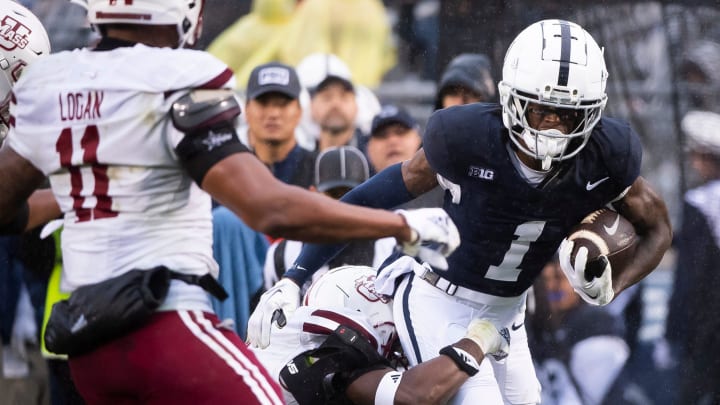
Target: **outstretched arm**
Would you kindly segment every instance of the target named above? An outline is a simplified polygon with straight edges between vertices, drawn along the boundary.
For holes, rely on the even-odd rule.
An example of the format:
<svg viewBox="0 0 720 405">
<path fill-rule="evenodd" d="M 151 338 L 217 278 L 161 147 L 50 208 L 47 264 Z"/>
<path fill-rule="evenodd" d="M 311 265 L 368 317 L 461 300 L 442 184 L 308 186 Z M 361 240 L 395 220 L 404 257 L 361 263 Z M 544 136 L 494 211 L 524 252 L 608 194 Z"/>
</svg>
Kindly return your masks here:
<svg viewBox="0 0 720 405">
<path fill-rule="evenodd" d="M 207 172 L 201 186 L 222 204 L 230 209 L 251 227 L 266 234 L 309 242 L 328 242 L 340 240 L 371 239 L 392 236 L 401 241 L 410 241 L 411 231 L 401 216 L 389 211 L 350 206 L 337 201 L 318 193 L 314 193 L 298 187 L 286 184 L 276 179 L 264 165 L 251 153 L 235 153 L 217 163 Z"/>
<path fill-rule="evenodd" d="M 633 260 L 629 263 L 627 269 L 620 274 L 613 272 L 612 284 L 616 295 L 625 289 L 640 281 L 652 271 L 659 263 L 670 246 L 672 239 L 672 230 L 666 206 L 663 200 L 651 187 L 643 177 L 638 177 L 622 200 L 614 204 L 618 211 L 634 225 L 639 239 Z"/>
</svg>

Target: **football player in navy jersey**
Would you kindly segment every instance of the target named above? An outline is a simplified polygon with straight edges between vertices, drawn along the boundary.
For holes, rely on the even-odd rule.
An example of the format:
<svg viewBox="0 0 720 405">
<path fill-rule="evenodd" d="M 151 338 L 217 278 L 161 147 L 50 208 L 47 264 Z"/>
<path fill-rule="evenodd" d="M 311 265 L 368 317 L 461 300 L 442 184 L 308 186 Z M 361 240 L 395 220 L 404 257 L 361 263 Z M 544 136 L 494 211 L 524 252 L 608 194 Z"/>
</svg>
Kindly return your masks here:
<svg viewBox="0 0 720 405">
<path fill-rule="evenodd" d="M 525 293 L 555 252 L 559 251 L 563 269 L 578 295 L 594 305 L 606 305 L 617 294 L 642 279 L 655 268 L 670 245 L 672 232 L 665 204 L 640 175 L 642 148 L 637 134 L 626 122 L 601 116 L 607 100 L 605 90 L 607 75 L 602 50 L 588 32 L 576 24 L 560 20 L 545 20 L 530 25 L 518 35 L 506 53 L 499 90 L 500 104 L 478 103 L 438 110 L 428 120 L 423 146 L 411 160 L 390 167 L 344 196 L 343 201 L 374 207 L 394 207 L 440 184 L 445 189 L 444 208 L 459 228 L 461 245 L 448 259 L 448 269 L 412 266 L 414 270 L 398 268 L 397 261 L 382 269 L 377 280 L 395 276 L 395 318 L 402 345 L 412 365 L 434 357 L 442 347 L 457 339 L 473 317 L 487 318 L 499 325 L 511 325 L 511 353 L 504 361 L 486 360 L 481 366 L 481 372 L 465 383 L 451 403 L 527 404 L 540 402 L 540 387 L 535 376 L 524 326 Z M 586 214 L 610 204 L 633 223 L 639 236 L 636 254 L 624 269 L 612 269 L 607 258 L 599 260 L 605 267 L 599 275 L 585 274 L 587 251 L 570 260 L 573 244 L 564 237 Z M 258 331 L 272 327 L 272 309 L 300 299 L 281 283 L 291 280 L 300 283 L 343 246 L 308 245 L 283 280 L 265 294 L 249 322 L 249 342 L 254 345 L 266 345 Z"/>
</svg>

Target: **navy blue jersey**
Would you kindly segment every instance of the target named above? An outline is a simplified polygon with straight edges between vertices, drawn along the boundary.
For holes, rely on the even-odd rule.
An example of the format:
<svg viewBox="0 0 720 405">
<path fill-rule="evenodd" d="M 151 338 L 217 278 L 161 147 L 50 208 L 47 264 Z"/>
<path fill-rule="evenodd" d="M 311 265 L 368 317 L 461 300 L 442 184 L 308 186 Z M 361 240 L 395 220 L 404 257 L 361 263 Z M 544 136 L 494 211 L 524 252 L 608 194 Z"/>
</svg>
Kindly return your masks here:
<svg viewBox="0 0 720 405">
<path fill-rule="evenodd" d="M 583 217 L 618 197 L 639 175 L 642 153 L 639 138 L 626 122 L 604 117 L 594 129 L 587 144 L 574 159 L 555 164 L 554 172 L 539 186 L 530 185 L 515 168 L 505 144 L 511 142 L 502 121 L 501 107 L 496 104 L 471 104 L 437 111 L 430 117 L 424 136 L 424 150 L 430 165 L 438 174 L 460 186 L 461 196 L 459 203 L 454 204 L 448 192 L 445 196 L 443 206 L 458 227 L 462 245 L 448 258 L 449 270 L 438 272 L 453 283 L 486 293 L 502 296 L 517 296 L 526 290 L 556 251 L 561 241 Z"/>
</svg>

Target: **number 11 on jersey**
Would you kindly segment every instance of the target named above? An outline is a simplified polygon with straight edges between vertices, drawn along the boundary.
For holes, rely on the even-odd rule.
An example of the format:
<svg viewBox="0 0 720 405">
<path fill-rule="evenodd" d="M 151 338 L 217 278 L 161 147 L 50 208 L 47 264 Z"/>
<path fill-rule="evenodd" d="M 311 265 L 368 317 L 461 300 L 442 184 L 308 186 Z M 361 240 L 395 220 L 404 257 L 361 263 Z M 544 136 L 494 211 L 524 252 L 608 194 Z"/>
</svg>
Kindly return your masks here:
<svg viewBox="0 0 720 405">
<path fill-rule="evenodd" d="M 80 145 L 83 151 L 82 165 L 73 165 L 72 161 L 73 151 L 73 134 L 71 128 L 64 128 L 61 133 L 56 143 L 56 150 L 59 154 L 61 166 L 67 168 L 70 174 L 71 188 L 70 195 L 73 199 L 73 208 L 76 213 L 78 223 L 95 219 L 108 218 L 117 216 L 118 212 L 112 210 L 112 198 L 108 195 L 109 179 L 107 174 L 108 166 L 97 162 L 97 154 L 100 138 L 97 126 L 91 125 L 86 127 L 80 140 Z M 95 206 L 91 208 L 83 207 L 86 198 L 83 194 L 83 180 L 81 169 L 86 166 L 90 166 L 94 180 L 94 186 L 92 194 L 96 200 Z"/>
</svg>

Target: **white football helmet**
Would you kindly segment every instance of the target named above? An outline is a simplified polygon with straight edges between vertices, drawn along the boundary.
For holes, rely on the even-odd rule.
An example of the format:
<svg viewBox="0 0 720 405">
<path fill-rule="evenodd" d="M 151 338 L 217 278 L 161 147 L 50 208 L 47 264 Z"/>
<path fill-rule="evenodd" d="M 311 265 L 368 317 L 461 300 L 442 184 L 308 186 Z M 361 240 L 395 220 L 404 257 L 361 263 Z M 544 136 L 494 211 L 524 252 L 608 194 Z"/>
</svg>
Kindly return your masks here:
<svg viewBox="0 0 720 405">
<path fill-rule="evenodd" d="M 392 313 L 392 298 L 378 294 L 375 289 L 376 270 L 372 267 L 362 266 L 342 266 L 330 270 L 311 285 L 304 297 L 303 304 L 308 306 L 330 308 L 343 307 L 357 311 L 365 315 L 374 329 L 376 335 L 380 338 L 378 350 L 384 357 L 389 357 L 391 350 L 396 338 L 396 331 Z"/>
<path fill-rule="evenodd" d="M 8 126 L 10 93 L 14 84 L 20 77 L 23 67 L 33 62 L 36 58 L 50 53 L 50 44 L 47 33 L 39 19 L 29 10 L 20 4 L 10 0 L 0 0 L 0 69 L 2 73 L 0 78 L 0 116 L 4 124 Z"/>
<path fill-rule="evenodd" d="M 200 36 L 202 28 L 202 14 L 205 1 L 201 0 L 96 0 L 70 0 L 84 6 L 88 9 L 88 20 L 93 25 L 111 24 L 172 25 L 177 25 L 179 39 L 179 47 L 194 45 Z"/>
<path fill-rule="evenodd" d="M 543 20 L 530 25 L 519 34 L 508 48 L 503 65 L 502 80 L 498 85 L 504 125 L 508 128 L 512 140 L 520 151 L 542 162 L 545 170 L 549 169 L 552 162 L 568 159 L 574 156 L 585 146 L 594 127 L 600 119 L 607 100 L 605 89 L 608 75 L 602 50 L 588 32 L 575 23 L 562 20 Z M 538 131 L 530 127 L 527 118 L 527 108 L 529 102 L 560 109 L 570 109 L 578 112 L 574 127 L 567 135 L 555 130 Z"/>
</svg>

